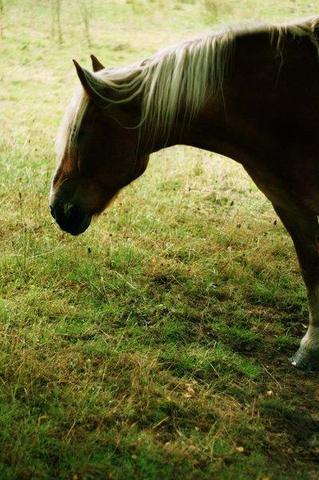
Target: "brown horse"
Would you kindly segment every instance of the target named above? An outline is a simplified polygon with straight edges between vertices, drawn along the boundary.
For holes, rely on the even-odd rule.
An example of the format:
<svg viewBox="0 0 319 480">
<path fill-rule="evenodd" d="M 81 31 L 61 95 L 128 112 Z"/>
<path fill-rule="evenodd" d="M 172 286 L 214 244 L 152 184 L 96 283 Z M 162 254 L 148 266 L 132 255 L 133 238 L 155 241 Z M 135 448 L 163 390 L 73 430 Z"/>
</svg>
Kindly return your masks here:
<svg viewBox="0 0 319 480">
<path fill-rule="evenodd" d="M 175 144 L 186 144 L 222 154 L 240 162 L 261 190 L 270 200 L 293 240 L 308 293 L 310 314 L 309 328 L 292 360 L 293 365 L 304 368 L 314 368 L 319 366 L 319 231 L 317 218 L 319 207 L 319 17 L 297 23 L 273 26 L 264 26 L 219 32 L 166 49 L 146 60 L 126 68 L 106 69 L 92 56 L 94 73 L 90 73 L 74 62 L 81 84 L 81 88 L 68 109 L 57 140 L 57 147 L 60 160 L 52 185 L 50 204 L 52 214 L 61 228 L 74 235 L 80 234 L 89 226 L 92 216 L 101 213 L 121 189 L 140 176 L 146 169 L 150 153 Z"/>
</svg>

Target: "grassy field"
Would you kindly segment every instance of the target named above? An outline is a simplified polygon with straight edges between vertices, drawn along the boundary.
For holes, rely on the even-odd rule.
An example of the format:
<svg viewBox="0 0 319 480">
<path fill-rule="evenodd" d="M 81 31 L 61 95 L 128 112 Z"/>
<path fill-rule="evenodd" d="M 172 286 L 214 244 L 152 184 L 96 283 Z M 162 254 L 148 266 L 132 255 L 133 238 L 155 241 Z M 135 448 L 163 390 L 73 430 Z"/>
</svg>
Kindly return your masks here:
<svg viewBox="0 0 319 480">
<path fill-rule="evenodd" d="M 275 20 L 319 13 L 317 1 L 295 0 L 156 1 L 63 1 L 61 13 L 62 37 L 60 41 L 51 3 L 47 0 L 9 0 L 4 2 L 0 44 L 1 71 L 0 76 L 0 191 L 1 213 L 0 240 L 0 479 L 200 480 L 311 480 L 319 477 L 319 376 L 295 371 L 287 361 L 296 349 L 307 322 L 306 297 L 291 242 L 269 204 L 240 167 L 228 159 L 186 147 L 177 147 L 155 154 L 145 175 L 125 190 L 117 201 L 84 235 L 76 239 L 61 233 L 50 218 L 47 202 L 50 180 L 55 167 L 54 142 L 55 131 L 77 80 L 70 58 L 89 66 L 88 53 L 96 53 L 108 66 L 125 64 L 142 58 L 156 49 L 224 22 L 254 19 Z M 89 19 L 89 31 L 85 33 L 85 18 Z"/>
</svg>

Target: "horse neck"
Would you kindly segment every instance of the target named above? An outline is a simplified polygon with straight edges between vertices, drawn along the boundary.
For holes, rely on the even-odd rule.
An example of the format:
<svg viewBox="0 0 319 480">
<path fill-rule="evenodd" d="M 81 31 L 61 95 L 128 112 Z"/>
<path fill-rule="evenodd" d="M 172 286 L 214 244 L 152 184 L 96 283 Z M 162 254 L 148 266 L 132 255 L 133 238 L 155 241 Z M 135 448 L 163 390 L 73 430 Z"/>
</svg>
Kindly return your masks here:
<svg viewBox="0 0 319 480">
<path fill-rule="evenodd" d="M 162 149 L 177 145 L 186 145 L 200 148 L 212 151 L 219 152 L 219 149 L 214 141 L 212 133 L 216 129 L 220 130 L 223 122 L 224 114 L 224 108 L 220 99 L 215 99 L 212 103 L 211 99 L 201 108 L 195 118 L 185 122 L 183 121 L 184 115 L 182 114 L 176 120 L 172 129 L 168 132 L 166 128 L 159 128 L 152 138 L 147 137 L 148 131 L 147 126 L 142 126 L 140 138 L 140 148 L 143 154 L 151 154 Z"/>
</svg>

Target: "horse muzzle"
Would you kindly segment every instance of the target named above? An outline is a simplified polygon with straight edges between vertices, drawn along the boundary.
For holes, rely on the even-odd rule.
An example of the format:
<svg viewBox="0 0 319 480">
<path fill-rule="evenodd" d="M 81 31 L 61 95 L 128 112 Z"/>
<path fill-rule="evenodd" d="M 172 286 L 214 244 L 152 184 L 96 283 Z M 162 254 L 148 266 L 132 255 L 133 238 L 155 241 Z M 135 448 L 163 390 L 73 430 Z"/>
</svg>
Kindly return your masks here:
<svg viewBox="0 0 319 480">
<path fill-rule="evenodd" d="M 51 214 L 59 226 L 62 230 L 75 236 L 80 234 L 84 232 L 89 226 L 91 222 L 92 216 L 88 214 L 78 205 L 68 203 L 54 202 L 50 207 Z"/>
</svg>

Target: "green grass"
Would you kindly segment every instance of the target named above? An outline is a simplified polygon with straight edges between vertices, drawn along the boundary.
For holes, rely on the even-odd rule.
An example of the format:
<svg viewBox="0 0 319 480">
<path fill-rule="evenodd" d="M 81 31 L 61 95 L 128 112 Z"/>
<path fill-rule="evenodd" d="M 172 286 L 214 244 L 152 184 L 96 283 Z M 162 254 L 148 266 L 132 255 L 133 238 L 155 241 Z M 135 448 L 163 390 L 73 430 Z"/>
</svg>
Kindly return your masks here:
<svg viewBox="0 0 319 480">
<path fill-rule="evenodd" d="M 319 442 L 319 377 L 292 370 L 287 359 L 296 349 L 307 322 L 306 296 L 291 243 L 268 203 L 239 166 L 227 159 L 187 147 L 177 147 L 155 154 L 145 175 L 125 190 L 115 204 L 80 238 L 72 238 L 59 231 L 50 217 L 47 202 L 50 180 L 55 167 L 54 138 L 56 129 L 77 79 L 70 59 L 76 58 L 88 67 L 89 53 L 95 52 L 107 65 L 127 64 L 149 54 L 156 49 L 209 28 L 209 23 L 236 22 L 250 18 L 274 20 L 318 13 L 314 1 L 177 1 L 92 1 L 90 32 L 93 46 L 88 47 L 78 5 L 74 0 L 62 3 L 63 45 L 52 37 L 50 3 L 43 0 L 7 0 L 3 16 L 4 38 L 0 40 L 1 76 L 0 200 L 1 206 L 0 247 L 0 479 L 88 479 L 309 480 L 318 478 Z M 217 8 L 206 9 L 213 2 Z"/>
</svg>

